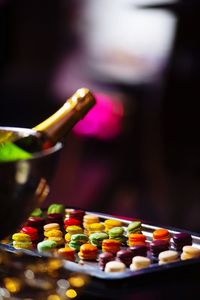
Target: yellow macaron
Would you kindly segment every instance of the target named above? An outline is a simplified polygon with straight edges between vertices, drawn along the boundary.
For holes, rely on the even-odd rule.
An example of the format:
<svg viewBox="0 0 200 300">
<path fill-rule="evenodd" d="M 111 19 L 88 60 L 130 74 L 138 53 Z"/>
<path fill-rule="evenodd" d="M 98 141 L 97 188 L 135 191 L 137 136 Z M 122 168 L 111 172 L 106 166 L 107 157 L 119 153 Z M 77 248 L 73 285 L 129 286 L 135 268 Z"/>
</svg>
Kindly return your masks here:
<svg viewBox="0 0 200 300">
<path fill-rule="evenodd" d="M 159 261 L 159 265 L 165 264 L 178 261 L 179 260 L 178 253 L 177 251 L 173 250 L 165 250 L 167 251 L 162 251 L 159 255 L 158 257 Z"/>
<path fill-rule="evenodd" d="M 118 220 L 108 219 L 104 221 L 105 229 L 106 232 L 113 228 L 114 227 L 120 227 L 122 226 L 122 222 Z"/>
<path fill-rule="evenodd" d="M 139 256 L 135 256 L 134 258 L 133 256 L 132 263 L 130 266 L 130 270 L 135 271 L 143 269 L 149 267 L 151 263 L 150 259 L 147 257 Z"/>
<path fill-rule="evenodd" d="M 192 246 L 184 246 L 182 250 L 181 256 L 181 260 L 185 260 L 189 259 L 196 258 L 200 257 L 200 249 L 196 247 Z"/>
<path fill-rule="evenodd" d="M 17 249 L 32 249 L 32 242 L 30 236 L 28 234 L 20 233 L 16 233 L 12 235 L 13 243 L 13 247 Z"/>
<path fill-rule="evenodd" d="M 57 223 L 51 223 L 44 225 L 43 229 L 44 227 L 44 231 L 49 231 L 55 229 L 59 230 L 60 229 L 60 225 Z"/>
<path fill-rule="evenodd" d="M 44 232 L 44 236 L 49 238 L 50 237 L 62 237 L 63 235 L 62 231 L 57 229 L 51 229 L 53 230 L 49 230 Z"/>
</svg>

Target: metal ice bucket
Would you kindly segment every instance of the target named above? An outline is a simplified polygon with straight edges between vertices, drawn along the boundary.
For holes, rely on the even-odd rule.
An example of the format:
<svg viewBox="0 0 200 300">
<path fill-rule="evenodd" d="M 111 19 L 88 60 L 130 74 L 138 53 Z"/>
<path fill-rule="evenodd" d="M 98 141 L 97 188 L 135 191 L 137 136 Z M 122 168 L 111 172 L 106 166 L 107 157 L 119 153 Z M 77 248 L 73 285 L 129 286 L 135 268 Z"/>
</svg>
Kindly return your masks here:
<svg viewBox="0 0 200 300">
<path fill-rule="evenodd" d="M 32 158 L 25 160 L 19 160 L 10 162 L 0 163 L 0 239 L 4 238 L 8 235 L 17 230 L 19 225 L 27 218 L 34 208 L 39 207 L 48 194 L 50 181 L 54 173 L 59 152 L 63 146 L 62 143 L 58 143 L 54 146 L 41 152 L 36 153 Z M 34 135 L 38 134 L 34 130 L 22 128 L 0 127 L 0 133 L 12 131 L 18 136 L 22 137 L 28 134 Z"/>
</svg>

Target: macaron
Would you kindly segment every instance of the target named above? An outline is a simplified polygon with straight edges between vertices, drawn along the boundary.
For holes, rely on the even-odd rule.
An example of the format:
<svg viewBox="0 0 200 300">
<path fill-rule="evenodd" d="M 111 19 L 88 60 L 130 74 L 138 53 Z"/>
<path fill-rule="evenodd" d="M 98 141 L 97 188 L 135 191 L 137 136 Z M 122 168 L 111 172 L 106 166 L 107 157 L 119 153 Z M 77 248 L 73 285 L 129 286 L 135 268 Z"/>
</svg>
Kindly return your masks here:
<svg viewBox="0 0 200 300">
<path fill-rule="evenodd" d="M 110 252 L 114 254 L 116 254 L 120 249 L 121 243 L 119 241 L 112 239 L 104 239 L 102 242 L 102 251 L 105 252 Z"/>
<path fill-rule="evenodd" d="M 85 211 L 83 210 L 78 209 L 74 209 L 69 212 L 69 216 L 78 220 L 81 222 L 83 222 L 84 214 L 85 216 Z"/>
<path fill-rule="evenodd" d="M 70 225 L 72 226 L 67 226 L 66 231 L 67 232 L 72 235 L 72 234 L 83 233 L 83 228 L 77 225 Z"/>
<path fill-rule="evenodd" d="M 44 235 L 46 239 L 51 240 L 56 242 L 57 246 L 61 246 L 64 245 L 64 240 L 62 231 L 60 229 L 60 225 L 57 223 L 49 223 L 44 226 Z"/>
<path fill-rule="evenodd" d="M 51 240 L 47 239 L 49 240 L 46 240 L 42 241 L 37 244 L 37 248 L 38 252 L 51 252 L 55 251 L 56 247 L 57 247 L 57 243 L 55 241 Z"/>
<path fill-rule="evenodd" d="M 91 223 L 93 224 L 89 224 L 88 227 L 88 233 L 89 235 L 93 233 L 99 232 L 103 232 L 105 229 L 105 228 L 104 224 L 100 223 Z"/>
<path fill-rule="evenodd" d="M 80 226 L 81 228 L 81 221 L 77 219 L 70 217 L 68 219 L 67 217 L 64 221 L 64 228 L 65 230 L 68 226 L 77 225 L 75 226 Z"/>
<path fill-rule="evenodd" d="M 72 226 L 68 226 L 66 229 L 67 233 L 65 235 L 65 240 L 68 244 L 70 242 L 71 238 L 71 236 L 75 234 L 79 234 L 83 233 L 83 228 L 79 226 L 75 225 L 70 225 Z"/>
<path fill-rule="evenodd" d="M 51 229 L 53 230 L 49 230 L 44 232 L 44 236 L 48 238 L 51 237 L 62 237 L 63 236 L 62 231 L 61 231 L 58 229 Z"/>
<path fill-rule="evenodd" d="M 112 219 L 106 219 L 104 222 L 105 227 L 105 231 L 108 232 L 111 228 L 116 227 L 120 227 L 122 226 L 122 222 L 118 220 Z"/>
<path fill-rule="evenodd" d="M 65 208 L 63 204 L 55 203 L 54 203 L 50 205 L 47 210 L 47 214 L 60 214 L 64 215 L 65 213 Z"/>
<path fill-rule="evenodd" d="M 130 270 L 135 271 L 140 270 L 146 268 L 148 268 L 150 266 L 151 262 L 151 261 L 148 257 L 140 256 L 135 256 L 134 258 L 133 256 L 132 262 L 130 266 Z"/>
<path fill-rule="evenodd" d="M 24 233 L 14 233 L 12 236 L 13 243 L 13 247 L 17 249 L 32 249 L 32 243 L 31 239 L 29 235 Z"/>
<path fill-rule="evenodd" d="M 46 222 L 44 217 L 40 217 L 30 216 L 27 220 L 25 224 L 25 226 L 36 228 L 38 231 L 38 233 L 42 233 L 43 231 L 43 226 L 44 226 Z"/>
<path fill-rule="evenodd" d="M 162 252 L 161 252 L 158 257 L 159 261 L 159 263 L 158 261 L 159 265 L 175 262 L 179 260 L 178 252 L 174 250 L 167 250 Z"/>
<path fill-rule="evenodd" d="M 132 250 L 121 249 L 123 250 L 119 250 L 116 254 L 116 260 L 121 262 L 125 264 L 128 268 L 132 262 L 133 255 L 131 251 Z"/>
<path fill-rule="evenodd" d="M 184 246 L 188 245 L 192 245 L 192 238 L 191 234 L 184 232 L 178 232 L 180 233 L 173 234 L 172 239 L 171 245 L 175 250 L 180 251 L 181 251 Z"/>
<path fill-rule="evenodd" d="M 141 221 L 134 221 L 130 223 L 127 228 L 127 234 L 129 235 L 131 233 L 142 233 L 142 225 Z"/>
<path fill-rule="evenodd" d="M 129 246 L 132 247 L 130 246 L 142 245 L 146 245 L 146 236 L 144 234 L 134 233 L 130 233 L 128 237 L 128 246 Z"/>
<path fill-rule="evenodd" d="M 44 228 L 43 226 L 45 232 L 52 230 L 55 230 L 53 229 L 58 230 L 60 229 L 60 225 L 57 223 L 49 223 L 45 225 L 44 224 Z"/>
<path fill-rule="evenodd" d="M 43 217 L 44 215 L 43 211 L 39 208 L 37 208 L 33 210 L 30 216 L 35 217 Z"/>
<path fill-rule="evenodd" d="M 110 261 L 106 263 L 105 268 L 105 272 L 110 273 L 120 272 L 124 272 L 126 269 L 126 265 L 124 263 L 117 261 Z"/>
<path fill-rule="evenodd" d="M 108 234 L 104 232 L 95 232 L 97 233 L 93 233 L 89 236 L 89 240 L 91 244 L 99 248 L 100 249 L 102 248 L 102 244 L 103 240 L 108 239 Z"/>
<path fill-rule="evenodd" d="M 82 260 L 92 260 L 92 261 L 97 259 L 98 252 L 98 248 L 95 246 L 88 243 L 84 244 L 83 243 L 80 247 L 80 251 L 78 253 L 79 258 Z"/>
<path fill-rule="evenodd" d="M 169 231 L 167 229 L 159 228 L 160 229 L 155 229 L 157 230 L 153 231 L 153 240 L 165 240 L 170 241 L 171 236 L 170 235 Z"/>
<path fill-rule="evenodd" d="M 63 215 L 60 213 L 50 213 L 47 215 L 47 219 L 46 222 L 49 223 L 58 223 L 60 226 L 60 228 L 63 228 L 64 224 Z"/>
<path fill-rule="evenodd" d="M 124 243 L 126 239 L 125 240 L 124 231 L 123 227 L 114 227 L 112 228 L 108 231 L 109 238 L 112 239 L 118 240 L 120 243 Z"/>
<path fill-rule="evenodd" d="M 34 242 L 38 240 L 38 231 L 37 229 L 33 227 L 23 226 L 20 231 L 22 233 L 28 234 L 29 235 L 32 242 Z"/>
<path fill-rule="evenodd" d="M 149 247 L 150 252 L 153 256 L 158 257 L 159 254 L 164 251 L 169 250 L 169 241 L 167 240 L 154 240 L 150 242 Z"/>
<path fill-rule="evenodd" d="M 73 208 L 65 208 L 65 218 L 69 218 L 71 213 L 72 212 L 76 210 Z"/>
<path fill-rule="evenodd" d="M 89 225 L 91 225 L 93 223 L 99 223 L 99 221 L 100 221 L 98 216 L 96 215 L 86 214 L 85 216 L 84 214 L 83 221 L 83 227 L 87 230 L 89 229 Z"/>
<path fill-rule="evenodd" d="M 80 247 L 83 243 L 84 244 L 88 242 L 88 236 L 82 233 L 83 234 L 75 234 L 71 236 L 71 239 L 69 243 L 69 247 L 74 248 L 77 253 L 80 249 Z"/>
<path fill-rule="evenodd" d="M 103 252 L 99 254 L 99 264 L 98 262 L 99 267 L 103 272 L 105 268 L 105 266 L 109 261 L 111 261 L 115 260 L 115 257 L 113 253 L 109 252 Z"/>
<path fill-rule="evenodd" d="M 146 257 L 147 255 L 148 248 L 147 245 L 135 245 L 137 246 L 132 246 L 128 248 L 132 253 L 133 258 L 135 256 L 142 256 Z"/>
<path fill-rule="evenodd" d="M 59 248 L 57 252 L 58 256 L 63 257 L 61 258 L 71 261 L 73 261 L 74 263 L 75 259 L 75 250 L 72 248 L 65 246 L 67 247 Z"/>
<path fill-rule="evenodd" d="M 200 256 L 200 249 L 196 247 L 192 246 L 184 246 L 182 250 L 181 256 L 181 260 L 185 260 L 195 258 L 199 258 Z"/>
</svg>

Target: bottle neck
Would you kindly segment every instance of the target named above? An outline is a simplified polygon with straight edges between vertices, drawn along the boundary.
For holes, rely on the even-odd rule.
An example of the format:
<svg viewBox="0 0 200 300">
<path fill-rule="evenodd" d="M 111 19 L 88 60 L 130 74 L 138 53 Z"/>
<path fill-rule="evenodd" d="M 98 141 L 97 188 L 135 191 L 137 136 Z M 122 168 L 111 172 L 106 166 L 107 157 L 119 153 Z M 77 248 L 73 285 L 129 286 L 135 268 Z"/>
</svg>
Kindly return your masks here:
<svg viewBox="0 0 200 300">
<path fill-rule="evenodd" d="M 81 88 L 74 93 L 72 97 L 69 98 L 61 108 L 47 119 L 38 125 L 33 128 L 35 130 L 43 133 L 49 137 L 53 142 L 59 141 L 79 120 L 83 118 L 95 103 L 95 99 L 89 90 L 85 88 Z"/>
</svg>

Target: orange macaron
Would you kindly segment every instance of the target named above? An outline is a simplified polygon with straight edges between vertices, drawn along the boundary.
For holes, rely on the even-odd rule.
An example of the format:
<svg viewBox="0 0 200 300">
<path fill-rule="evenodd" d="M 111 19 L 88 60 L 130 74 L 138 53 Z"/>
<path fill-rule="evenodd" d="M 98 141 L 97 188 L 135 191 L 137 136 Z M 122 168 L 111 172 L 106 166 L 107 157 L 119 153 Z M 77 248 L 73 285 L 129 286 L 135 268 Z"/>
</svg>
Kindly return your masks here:
<svg viewBox="0 0 200 300">
<path fill-rule="evenodd" d="M 67 260 L 71 261 L 75 261 L 75 250 L 73 248 L 67 247 L 62 247 L 64 248 L 59 248 L 58 251 L 58 256 L 59 256 Z"/>
<path fill-rule="evenodd" d="M 153 233 L 153 240 L 163 240 L 170 241 L 170 236 L 171 238 L 169 231 L 167 229 L 159 228 L 160 229 L 156 229 Z"/>
<path fill-rule="evenodd" d="M 97 258 L 98 252 L 98 248 L 95 246 L 88 243 L 86 243 L 80 246 L 80 251 L 78 253 L 79 258 L 83 260 L 96 260 Z"/>
<path fill-rule="evenodd" d="M 102 242 L 102 251 L 105 252 L 110 252 L 114 254 L 115 254 L 120 250 L 121 242 L 117 240 L 111 239 L 104 239 Z"/>
<path fill-rule="evenodd" d="M 146 236 L 143 234 L 135 233 L 130 233 L 132 234 L 129 234 L 128 240 L 128 244 L 131 248 L 131 246 L 146 245 Z"/>
</svg>

